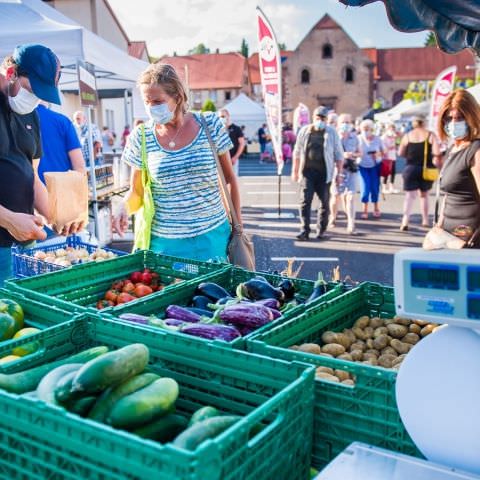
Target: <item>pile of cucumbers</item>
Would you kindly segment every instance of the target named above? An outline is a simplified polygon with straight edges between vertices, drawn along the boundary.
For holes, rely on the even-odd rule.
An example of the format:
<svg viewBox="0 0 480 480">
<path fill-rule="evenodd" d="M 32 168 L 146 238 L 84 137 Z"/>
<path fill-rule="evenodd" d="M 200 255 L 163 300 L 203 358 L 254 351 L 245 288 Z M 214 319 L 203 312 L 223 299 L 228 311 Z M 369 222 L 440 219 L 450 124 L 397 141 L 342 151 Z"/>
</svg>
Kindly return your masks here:
<svg viewBox="0 0 480 480">
<path fill-rule="evenodd" d="M 202 407 L 189 418 L 175 412 L 175 403 L 179 394 L 179 386 L 174 379 L 160 376 L 148 370 L 149 350 L 144 344 L 136 343 L 110 352 L 105 346 L 95 347 L 65 359 L 15 374 L 0 374 L 0 388 L 28 395 L 50 404 L 62 407 L 73 413 L 162 443 L 171 442 L 184 449 L 193 450 L 202 442 L 219 434 L 237 422 L 241 417 L 223 415 L 211 406 Z"/>
</svg>

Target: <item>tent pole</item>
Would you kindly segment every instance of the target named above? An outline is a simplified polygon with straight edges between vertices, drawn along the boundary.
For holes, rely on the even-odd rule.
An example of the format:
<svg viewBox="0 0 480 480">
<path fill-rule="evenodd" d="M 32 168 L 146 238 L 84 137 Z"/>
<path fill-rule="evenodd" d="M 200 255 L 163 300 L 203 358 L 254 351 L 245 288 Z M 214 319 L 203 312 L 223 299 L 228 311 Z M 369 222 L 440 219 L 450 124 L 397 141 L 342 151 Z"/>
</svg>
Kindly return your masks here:
<svg viewBox="0 0 480 480">
<path fill-rule="evenodd" d="M 281 188 L 282 176 L 280 172 L 278 175 L 278 216 L 280 219 L 281 215 Z"/>
<path fill-rule="evenodd" d="M 92 200 L 94 220 L 94 233 L 98 241 L 99 235 L 99 218 L 97 194 L 96 184 L 95 161 L 95 157 L 93 141 L 92 116 L 92 107 L 88 105 L 87 110 L 88 134 L 88 145 L 90 161 L 90 178 L 92 189 Z"/>
</svg>

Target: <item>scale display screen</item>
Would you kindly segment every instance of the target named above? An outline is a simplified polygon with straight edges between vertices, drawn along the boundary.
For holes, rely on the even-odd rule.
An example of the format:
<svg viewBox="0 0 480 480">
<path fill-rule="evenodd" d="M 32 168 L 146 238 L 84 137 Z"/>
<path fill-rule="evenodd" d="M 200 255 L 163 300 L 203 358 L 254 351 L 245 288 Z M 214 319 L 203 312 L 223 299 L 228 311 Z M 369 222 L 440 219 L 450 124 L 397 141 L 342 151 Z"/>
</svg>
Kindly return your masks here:
<svg viewBox="0 0 480 480">
<path fill-rule="evenodd" d="M 467 270 L 467 287 L 468 291 L 473 292 L 480 292 L 480 268 L 476 267 L 468 267 Z"/>
<path fill-rule="evenodd" d="M 467 300 L 467 314 L 469 318 L 474 319 L 480 319 L 480 295 L 468 295 Z"/>
<path fill-rule="evenodd" d="M 421 288 L 443 290 L 459 290 L 459 270 L 457 266 L 421 263 L 411 263 L 411 283 L 412 287 Z"/>
</svg>

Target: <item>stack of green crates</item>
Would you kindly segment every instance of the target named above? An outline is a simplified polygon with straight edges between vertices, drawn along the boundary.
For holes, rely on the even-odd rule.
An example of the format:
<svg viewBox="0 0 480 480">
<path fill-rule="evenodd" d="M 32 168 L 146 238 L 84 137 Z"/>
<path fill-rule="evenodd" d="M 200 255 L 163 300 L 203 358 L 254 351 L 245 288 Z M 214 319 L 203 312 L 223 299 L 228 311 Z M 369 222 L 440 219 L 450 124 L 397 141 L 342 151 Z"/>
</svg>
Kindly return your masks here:
<svg viewBox="0 0 480 480">
<path fill-rule="evenodd" d="M 247 343 L 247 349 L 252 352 L 288 361 L 301 361 L 317 367 L 324 366 L 349 372 L 356 377 L 354 387 L 315 378 L 313 466 L 322 468 L 352 442 L 359 441 L 403 453 L 420 456 L 420 453 L 409 436 L 401 420 L 396 403 L 395 391 L 396 371 L 368 365 L 291 350 L 287 347 L 311 342 L 321 344 L 321 336 L 326 330 L 340 331 L 351 326 L 358 317 L 366 315 L 390 318 L 395 315 L 393 288 L 366 282 L 328 302 L 271 330 L 254 336 Z"/>
<path fill-rule="evenodd" d="M 309 473 L 313 416 L 313 368 L 301 363 L 280 361 L 229 348 L 206 345 L 181 337 L 147 330 L 102 319 L 92 313 L 86 313 L 73 321 L 47 329 L 30 338 L 12 342 L 8 348 L 22 345 L 29 341 L 38 341 L 43 347 L 35 356 L 0 367 L 0 373 L 11 373 L 61 358 L 94 346 L 105 345 L 113 349 L 134 343 L 144 343 L 150 350 L 149 369 L 162 376 L 174 378 L 180 386 L 180 396 L 176 403 L 177 412 L 188 417 L 201 406 L 210 405 L 227 414 L 242 415 L 242 419 L 214 439 L 205 441 L 194 451 L 183 450 L 170 443 L 160 444 L 75 415 L 55 406 L 48 405 L 29 396 L 0 392 L 0 441 L 2 452 L 0 459 L 0 478 L 49 480 L 126 480 L 154 479 L 159 480 L 282 480 L 307 480 Z M 7 346 L 0 348 L 0 356 L 6 354 Z"/>
</svg>

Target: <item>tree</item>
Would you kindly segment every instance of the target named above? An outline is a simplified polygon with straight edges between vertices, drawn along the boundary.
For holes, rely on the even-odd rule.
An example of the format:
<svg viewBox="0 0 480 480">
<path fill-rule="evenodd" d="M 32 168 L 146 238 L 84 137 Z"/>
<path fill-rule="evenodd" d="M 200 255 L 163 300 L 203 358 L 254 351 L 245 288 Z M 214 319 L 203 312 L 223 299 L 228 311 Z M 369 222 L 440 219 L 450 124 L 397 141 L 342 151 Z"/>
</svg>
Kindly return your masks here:
<svg viewBox="0 0 480 480">
<path fill-rule="evenodd" d="M 242 40 L 240 52 L 245 58 L 248 58 L 249 53 L 249 49 L 248 44 L 245 38 L 242 38 Z"/>
<path fill-rule="evenodd" d="M 432 31 L 430 31 L 427 36 L 424 43 L 424 46 L 437 46 L 437 43 L 435 35 Z"/>
<path fill-rule="evenodd" d="M 206 47 L 202 42 L 195 47 L 194 48 L 189 50 L 188 53 L 189 55 L 198 54 L 206 54 L 210 53 L 210 49 Z"/>
<path fill-rule="evenodd" d="M 207 99 L 204 103 L 201 110 L 202 112 L 211 111 L 209 112 L 214 112 L 217 110 L 215 104 L 211 99 Z"/>
<path fill-rule="evenodd" d="M 284 51 L 287 50 L 286 44 L 283 41 L 282 43 L 278 43 L 278 47 L 280 51 Z"/>
</svg>

